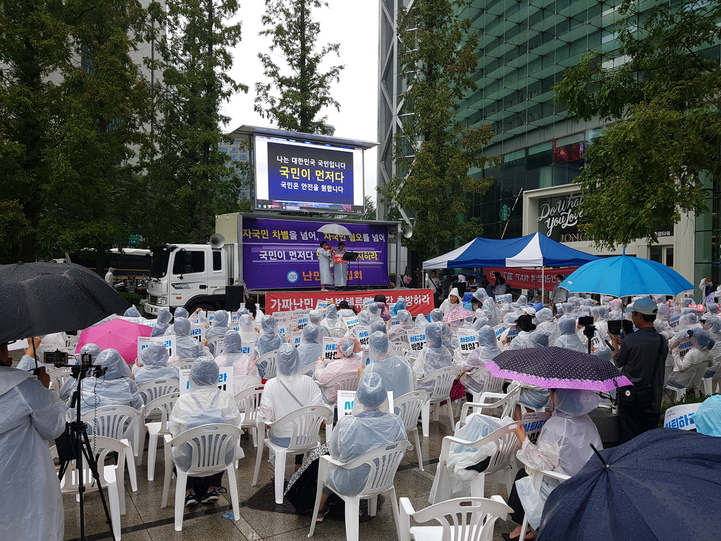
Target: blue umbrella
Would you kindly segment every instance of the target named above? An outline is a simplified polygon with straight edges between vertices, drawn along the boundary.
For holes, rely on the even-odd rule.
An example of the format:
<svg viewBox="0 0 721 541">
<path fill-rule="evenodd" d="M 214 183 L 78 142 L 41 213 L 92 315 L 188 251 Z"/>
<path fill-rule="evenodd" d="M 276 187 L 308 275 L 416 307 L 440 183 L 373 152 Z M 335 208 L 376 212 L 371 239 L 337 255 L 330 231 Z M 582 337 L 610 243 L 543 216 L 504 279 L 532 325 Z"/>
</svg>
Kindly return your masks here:
<svg viewBox="0 0 721 541">
<path fill-rule="evenodd" d="M 718 539 L 718 504 L 721 500 L 721 438 L 673 429 L 656 429 L 645 433 L 618 447 L 601 451 L 590 459 L 580 472 L 554 489 L 546 502 L 539 531 L 539 541 L 556 540 L 612 541 L 617 540 L 673 540 L 688 539 L 707 540 Z"/>
<path fill-rule="evenodd" d="M 694 289 L 693 285 L 676 271 L 660 263 L 637 257 L 623 255 L 605 258 L 585 264 L 570 275 L 559 285 L 571 292 L 595 293 L 609 295 L 618 297 L 640 295 L 675 295 L 681 292 Z"/>
</svg>

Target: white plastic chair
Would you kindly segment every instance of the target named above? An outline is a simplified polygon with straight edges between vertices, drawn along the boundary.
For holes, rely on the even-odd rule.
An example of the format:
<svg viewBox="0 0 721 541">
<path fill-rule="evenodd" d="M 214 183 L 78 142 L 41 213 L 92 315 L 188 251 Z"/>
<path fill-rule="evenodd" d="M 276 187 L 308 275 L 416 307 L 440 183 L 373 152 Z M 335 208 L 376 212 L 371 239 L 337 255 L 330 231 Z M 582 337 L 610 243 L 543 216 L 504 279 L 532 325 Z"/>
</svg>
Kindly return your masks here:
<svg viewBox="0 0 721 541">
<path fill-rule="evenodd" d="M 712 376 L 708 377 L 702 377 L 700 384 L 701 392 L 702 390 L 703 395 L 707 397 L 716 394 L 721 393 L 721 362 L 716 371 Z"/>
<path fill-rule="evenodd" d="M 450 393 L 453 383 L 460 373 L 458 368 L 454 366 L 448 366 L 435 371 L 422 378 L 417 381 L 417 388 L 425 390 L 430 388 L 429 399 L 424 405 L 421 412 L 423 436 L 429 437 L 430 407 L 436 406 L 434 420 L 438 421 L 440 404 L 441 402 L 446 401 L 450 422 L 450 426 L 452 429 L 455 423 L 453 413 L 452 402 L 450 398 Z M 431 384 L 432 386 L 425 387 L 424 384 Z"/>
<path fill-rule="evenodd" d="M 240 425 L 240 429 L 248 429 L 251 433 L 253 446 L 257 448 L 257 415 L 264 387 L 258 379 L 258 384 L 247 388 L 235 394 L 234 398 L 242 415 L 242 419 Z"/>
<path fill-rule="evenodd" d="M 148 454 L 147 475 L 148 481 L 154 480 L 155 463 L 156 459 L 158 440 L 171 432 L 168 430 L 168 420 L 173 407 L 179 396 L 178 392 L 157 397 L 148 403 L 143 410 L 144 425 L 148 434 Z M 160 419 L 154 419 L 156 412 L 160 412 Z"/>
<path fill-rule="evenodd" d="M 418 462 L 419 471 L 424 471 L 421 446 L 418 428 L 418 419 L 424 405 L 429 399 L 429 395 L 424 391 L 412 391 L 394 399 L 394 413 L 402 419 L 407 433 L 413 432 L 415 439 L 415 446 Z"/>
<path fill-rule="evenodd" d="M 286 456 L 304 453 L 320 446 L 319 430 L 322 422 L 331 423 L 333 418 L 333 410 L 325 405 L 315 405 L 301 408 L 292 411 L 275 421 L 266 424 L 272 428 L 278 429 L 284 426 L 289 426 L 292 430 L 288 447 L 283 447 L 272 442 L 265 437 L 265 431 L 266 423 L 257 421 L 258 437 L 258 447 L 256 453 L 256 460 L 254 473 L 252 481 L 252 487 L 257 485 L 261 462 L 265 445 L 269 448 L 269 460 L 271 453 L 275 455 L 274 473 L 275 477 L 275 499 L 278 504 L 283 504 L 283 493 Z"/>
<path fill-rule="evenodd" d="M 137 492 L 137 481 L 134 454 L 134 449 L 139 446 L 139 425 L 141 417 L 141 412 L 129 406 L 101 406 L 87 412 L 81 416 L 81 420 L 87 424 L 94 435 L 111 438 L 126 443 L 128 447 L 124 449 L 131 486 L 133 492 Z"/>
<path fill-rule="evenodd" d="M 179 378 L 159 378 L 140 384 L 138 387 L 138 392 L 143 400 L 144 404 L 148 404 L 149 402 L 167 394 L 175 393 L 179 392 Z"/>
<path fill-rule="evenodd" d="M 211 354 L 215 359 L 219 354 L 220 347 L 223 343 L 224 337 L 223 335 L 216 335 L 206 340 L 206 346 Z"/>
<path fill-rule="evenodd" d="M 233 394 L 235 395 L 244 390 L 253 387 L 257 387 L 262 385 L 260 377 L 246 375 L 233 376 Z"/>
<path fill-rule="evenodd" d="M 489 457 L 489 464 L 484 471 L 477 474 L 471 484 L 470 495 L 474 497 L 484 497 L 485 481 L 487 477 L 493 476 L 504 482 L 510 494 L 517 469 L 515 462 L 515 454 L 519 446 L 514 430 L 519 426 L 520 422 L 514 422 L 496 430 L 482 439 L 472 442 L 453 436 L 447 436 L 443 438 L 441 451 L 436 472 L 438 479 L 434 479 L 434 488 L 439 484 L 446 481 L 448 474 L 446 465 L 453 447 L 458 444 L 478 449 L 490 444 L 495 445 L 495 450 Z M 434 497 L 433 490 L 431 496 Z"/>
<path fill-rule="evenodd" d="M 691 372 L 690 382 L 685 387 L 679 388 L 669 384 L 665 388 L 669 397 L 674 394 L 674 404 L 684 399 L 687 392 L 692 390 L 696 395 L 696 389 L 698 389 L 705 373 L 707 369 L 707 365 L 702 363 L 690 367 L 686 370 Z"/>
<path fill-rule="evenodd" d="M 57 395 L 59 395 L 60 390 L 65 381 L 71 377 L 72 377 L 72 367 L 68 366 L 64 366 L 62 367 L 56 368 L 48 370 L 47 373 L 50 378 L 50 390 L 54 392 Z"/>
<path fill-rule="evenodd" d="M 256 366 L 258 366 L 259 372 L 263 372 L 263 378 L 267 380 L 276 377 L 277 364 L 276 362 L 277 350 L 275 351 L 269 352 L 257 358 L 255 361 Z"/>
<path fill-rule="evenodd" d="M 231 498 L 234 520 L 238 521 L 240 517 L 239 510 L 240 506 L 234 464 L 234 460 L 227 464 L 225 462 L 227 452 L 231 449 L 235 452 L 241 434 L 240 429 L 236 426 L 220 423 L 202 425 L 184 432 L 173 438 L 169 435 L 163 437 L 166 445 L 165 458 L 165 477 L 161 505 L 162 509 L 167 507 L 174 461 L 172 456 L 171 447 L 178 448 L 189 444 L 191 450 L 191 464 L 186 472 L 176 467 L 175 516 L 175 531 L 182 531 L 186 487 L 188 477 L 206 477 L 224 471 L 228 474 L 229 491 Z"/>
<path fill-rule="evenodd" d="M 103 488 L 107 489 L 108 501 L 113 533 L 116 540 L 121 541 L 121 515 L 126 515 L 126 499 L 124 483 L 124 458 L 130 451 L 127 444 L 116 439 L 101 436 L 91 435 L 89 439 L 91 448 L 96 454 L 100 483 Z M 79 495 L 79 488 L 78 467 L 83 468 L 83 483 L 85 492 L 98 490 L 89 465 L 82 459 L 80 466 L 73 460 L 68 466 L 61 482 L 61 493 Z M 117 453 L 117 465 L 105 465 L 108 453 Z M 51 454 L 57 456 L 54 446 L 51 450 Z"/>
<path fill-rule="evenodd" d="M 486 392 L 482 393 L 479 402 L 468 402 L 464 403 L 461 409 L 461 414 L 456 429 L 465 424 L 466 417 L 471 413 L 481 413 L 499 418 L 508 417 L 512 417 L 521 390 L 521 386 L 516 386 L 507 393 L 500 393 Z"/>
<path fill-rule="evenodd" d="M 324 398 L 328 404 L 335 404 L 336 401 L 331 402 L 326 398 L 327 394 L 326 394 L 329 389 L 340 390 L 345 390 L 356 391 L 359 383 L 358 370 L 340 374 L 323 384 L 319 384 L 322 393 Z"/>
<path fill-rule="evenodd" d="M 346 536 L 347 541 L 359 541 L 359 508 L 361 499 L 369 499 L 368 511 L 370 516 L 375 516 L 377 512 L 377 494 L 388 492 L 391 500 L 396 528 L 399 532 L 399 513 L 394 481 L 395 474 L 407 447 L 407 440 L 403 440 L 383 445 L 346 463 L 341 462 L 326 455 L 320 457 L 315 504 L 308 537 L 313 537 L 320 505 L 320 501 L 324 485 L 344 500 Z M 366 480 L 365 485 L 356 496 L 348 496 L 340 493 L 327 483 L 328 476 L 331 465 L 338 468 L 351 469 L 366 465 L 370 468 Z"/>
<path fill-rule="evenodd" d="M 400 526 L 399 541 L 493 541 L 495 523 L 499 518 L 505 520 L 512 510 L 501 497 L 496 495 L 489 499 L 472 497 L 447 500 L 416 511 L 408 498 L 400 498 Z M 411 526 L 411 517 L 417 522 L 423 523 L 436 520 L 441 525 L 433 526 Z"/>
<path fill-rule="evenodd" d="M 481 397 L 484 392 L 489 392 L 498 393 L 502 391 L 502 388 L 505 381 L 503 378 L 498 378 L 491 376 L 487 369 L 480 367 L 466 374 L 465 377 L 473 379 L 474 381 L 483 382 L 483 391 L 481 392 L 473 391 L 471 388 L 467 387 L 467 391 L 472 395 L 472 402 L 476 403 L 481 401 Z M 480 376 L 480 380 L 476 380 L 476 376 Z"/>
</svg>

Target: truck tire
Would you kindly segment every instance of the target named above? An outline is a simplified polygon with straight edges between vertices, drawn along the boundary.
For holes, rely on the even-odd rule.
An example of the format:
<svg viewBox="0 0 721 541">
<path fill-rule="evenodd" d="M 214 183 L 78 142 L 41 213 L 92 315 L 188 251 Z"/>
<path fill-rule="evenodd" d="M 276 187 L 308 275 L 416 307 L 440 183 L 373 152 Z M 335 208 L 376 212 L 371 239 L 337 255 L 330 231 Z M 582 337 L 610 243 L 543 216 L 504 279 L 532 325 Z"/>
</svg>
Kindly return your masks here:
<svg viewBox="0 0 721 541">
<path fill-rule="evenodd" d="M 186 308 L 191 315 L 194 312 L 199 308 L 205 311 L 214 311 L 218 308 L 216 306 L 210 303 L 204 302 L 200 302 L 202 303 L 193 304 Z"/>
</svg>

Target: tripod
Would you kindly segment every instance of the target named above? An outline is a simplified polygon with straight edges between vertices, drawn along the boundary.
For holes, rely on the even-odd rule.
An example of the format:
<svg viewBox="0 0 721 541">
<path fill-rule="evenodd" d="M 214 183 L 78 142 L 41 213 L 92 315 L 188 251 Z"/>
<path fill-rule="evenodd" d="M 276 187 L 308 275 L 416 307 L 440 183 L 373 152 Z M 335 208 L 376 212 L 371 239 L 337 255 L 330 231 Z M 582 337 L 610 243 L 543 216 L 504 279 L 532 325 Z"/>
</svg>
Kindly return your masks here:
<svg viewBox="0 0 721 541">
<path fill-rule="evenodd" d="M 81 408 L 80 399 L 82 382 L 89 368 L 93 368 L 97 371 L 103 369 L 89 364 L 89 359 L 83 359 L 80 366 L 73 366 L 73 375 L 77 380 L 77 385 L 72 397 L 71 406 L 76 408 L 76 418 L 73 422 L 68 423 L 69 441 L 65 441 L 63 445 L 58 445 L 58 454 L 61 462 L 58 476 L 61 481 L 71 460 L 81 461 L 77 465 L 79 508 L 80 539 L 85 541 L 84 498 L 85 487 L 83 476 L 84 464 L 88 465 L 98 489 L 106 518 L 106 522 L 110 528 L 111 536 L 115 539 L 112 527 L 112 522 L 100 478 L 96 459 L 87 434 L 87 424 L 81 420 Z M 119 461 L 123 457 L 118 457 Z"/>
</svg>

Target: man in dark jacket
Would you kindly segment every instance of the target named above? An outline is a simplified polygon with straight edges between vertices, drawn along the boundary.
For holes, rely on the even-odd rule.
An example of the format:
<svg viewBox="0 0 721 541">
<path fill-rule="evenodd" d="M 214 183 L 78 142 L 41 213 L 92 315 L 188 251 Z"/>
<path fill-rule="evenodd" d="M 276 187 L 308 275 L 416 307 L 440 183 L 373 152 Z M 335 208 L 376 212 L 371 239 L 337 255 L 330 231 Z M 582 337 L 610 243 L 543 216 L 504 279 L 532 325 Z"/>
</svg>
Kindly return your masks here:
<svg viewBox="0 0 721 541">
<path fill-rule="evenodd" d="M 668 345 L 666 339 L 655 330 L 653 323 L 656 317 L 657 306 L 651 299 L 643 298 L 635 301 L 632 306 L 626 308 L 626 312 L 631 312 L 632 321 L 638 331 L 623 338 L 618 335 L 611 335 L 614 351 L 614 363 L 633 384 L 633 388 L 628 390 L 624 388 L 619 391 L 621 434 L 622 442 L 628 441 L 639 434 L 657 427 L 660 413 L 663 389 L 665 361 L 668 353 Z"/>
</svg>

